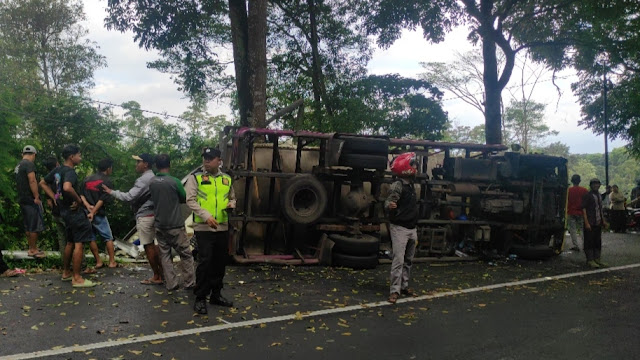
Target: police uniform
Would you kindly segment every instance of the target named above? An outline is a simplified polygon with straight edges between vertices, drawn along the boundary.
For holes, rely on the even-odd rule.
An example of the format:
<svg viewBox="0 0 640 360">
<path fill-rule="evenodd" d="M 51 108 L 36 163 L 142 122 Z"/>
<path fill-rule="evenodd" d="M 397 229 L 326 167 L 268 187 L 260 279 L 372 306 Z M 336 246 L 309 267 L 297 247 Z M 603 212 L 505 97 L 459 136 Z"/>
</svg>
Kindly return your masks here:
<svg viewBox="0 0 640 360">
<path fill-rule="evenodd" d="M 233 190 L 231 177 L 219 171 L 214 174 L 205 172 L 190 176 L 185 185 L 186 197 L 186 203 L 193 212 L 193 226 L 197 243 L 199 260 L 196 271 L 196 285 L 194 291 L 197 300 L 202 300 L 211 294 L 211 303 L 220 298 L 220 292 L 223 287 L 223 280 L 227 261 L 229 257 L 228 252 L 229 226 L 227 208 L 235 205 L 235 194 Z M 218 224 L 217 228 L 210 227 L 206 222 L 210 217 L 214 217 Z"/>
</svg>

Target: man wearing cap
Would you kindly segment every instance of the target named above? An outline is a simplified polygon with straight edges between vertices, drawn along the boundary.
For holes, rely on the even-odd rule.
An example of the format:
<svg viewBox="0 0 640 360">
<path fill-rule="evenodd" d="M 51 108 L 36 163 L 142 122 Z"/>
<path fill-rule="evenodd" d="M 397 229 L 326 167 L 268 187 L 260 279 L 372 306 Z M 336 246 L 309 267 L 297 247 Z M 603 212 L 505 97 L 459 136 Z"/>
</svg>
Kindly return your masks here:
<svg viewBox="0 0 640 360">
<path fill-rule="evenodd" d="M 149 185 L 151 181 L 155 176 L 152 170 L 153 158 L 150 154 L 146 153 L 141 154 L 131 156 L 136 162 L 135 171 L 141 175 L 136 180 L 133 187 L 127 192 L 113 190 L 102 184 L 104 191 L 119 200 L 129 202 L 135 214 L 136 220 L 136 227 L 140 242 L 144 247 L 146 255 L 153 273 L 153 278 L 142 280 L 141 283 L 147 285 L 163 285 L 162 270 L 159 257 L 159 249 L 154 243 L 155 236 L 154 219 L 154 205 L 152 201 L 149 189 Z"/>
<path fill-rule="evenodd" d="M 36 173 L 35 160 L 37 151 L 33 145 L 28 145 L 23 148 L 22 159 L 15 169 L 18 199 L 22 213 L 24 227 L 28 244 L 28 255 L 37 258 L 41 258 L 45 256 L 44 252 L 37 248 L 37 244 L 38 234 L 44 230 L 43 210 L 38 188 L 38 182 L 36 178 Z"/>
<path fill-rule="evenodd" d="M 601 184 L 598 178 L 594 178 L 590 180 L 590 191 L 582 197 L 582 204 L 584 224 L 584 249 L 588 267 L 595 268 L 607 267 L 607 265 L 601 261 L 601 238 L 602 228 L 608 226 L 604 217 L 602 199 L 599 190 Z"/>
<path fill-rule="evenodd" d="M 193 212 L 194 230 L 198 248 L 198 256 L 199 260 L 196 271 L 196 285 L 194 291 L 196 298 L 193 309 L 199 314 L 207 314 L 206 297 L 210 295 L 210 303 L 227 307 L 233 306 L 232 302 L 221 295 L 226 263 L 228 259 L 228 216 L 227 209 L 234 209 L 236 200 L 231 177 L 220 171 L 221 155 L 219 150 L 207 146 L 203 151 L 203 172 L 189 177 L 185 185 L 186 197 L 186 203 Z"/>
<path fill-rule="evenodd" d="M 157 173 L 149 185 L 154 206 L 156 235 L 160 252 L 160 259 L 164 273 L 165 285 L 168 290 L 176 290 L 179 286 L 172 259 L 171 250 L 174 249 L 181 259 L 178 265 L 184 289 L 192 289 L 194 285 L 194 264 L 189 242 L 186 235 L 184 218 L 180 204 L 185 202 L 186 193 L 180 180 L 170 175 L 170 158 L 168 154 L 161 154 L 156 157 Z"/>
</svg>

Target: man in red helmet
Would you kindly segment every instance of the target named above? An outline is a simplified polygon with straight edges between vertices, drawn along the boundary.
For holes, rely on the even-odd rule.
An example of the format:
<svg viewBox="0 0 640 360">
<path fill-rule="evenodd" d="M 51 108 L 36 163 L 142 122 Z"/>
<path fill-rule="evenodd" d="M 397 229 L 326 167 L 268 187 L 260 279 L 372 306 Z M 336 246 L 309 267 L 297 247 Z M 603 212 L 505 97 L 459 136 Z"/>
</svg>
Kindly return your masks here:
<svg viewBox="0 0 640 360">
<path fill-rule="evenodd" d="M 415 292 L 408 285 L 411 267 L 417 242 L 417 232 L 416 228 L 418 217 L 417 197 L 413 181 L 417 172 L 415 153 L 403 153 L 395 158 L 391 166 L 392 172 L 400 178 L 391 185 L 389 195 L 385 202 L 385 208 L 389 210 L 390 225 L 389 229 L 392 243 L 393 257 L 390 276 L 390 295 L 388 299 L 389 303 L 395 303 L 401 295 L 417 296 Z"/>
</svg>

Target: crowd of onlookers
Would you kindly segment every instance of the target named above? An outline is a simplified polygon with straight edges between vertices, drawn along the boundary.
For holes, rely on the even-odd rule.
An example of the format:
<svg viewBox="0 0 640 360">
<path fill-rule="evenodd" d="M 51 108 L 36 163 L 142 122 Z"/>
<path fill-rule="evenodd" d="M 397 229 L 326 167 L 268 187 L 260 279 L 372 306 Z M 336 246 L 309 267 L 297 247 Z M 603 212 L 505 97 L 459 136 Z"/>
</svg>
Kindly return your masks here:
<svg viewBox="0 0 640 360">
<path fill-rule="evenodd" d="M 97 282 L 82 277 L 102 268 L 114 268 L 118 266 L 114 254 L 114 239 L 105 209 L 115 200 L 129 203 L 134 213 L 138 238 L 144 250 L 154 276 L 140 281 L 146 285 L 163 285 L 169 290 L 193 290 L 196 296 L 194 310 L 202 315 L 207 313 L 206 297 L 209 303 L 224 306 L 233 306 L 221 293 L 228 254 L 228 211 L 236 206 L 231 177 L 220 170 L 221 156 L 219 149 L 205 147 L 202 153 L 202 171 L 187 178 L 185 183 L 170 175 L 171 160 L 168 154 L 151 155 L 147 153 L 132 156 L 138 176 L 133 187 L 127 191 L 115 190 L 110 178 L 113 171 L 113 161 L 107 157 L 98 162 L 97 171 L 81 181 L 74 168 L 83 161 L 81 151 L 77 145 L 69 144 L 62 149 L 62 164 L 53 156 L 44 161 L 48 174 L 38 180 L 35 163 L 37 149 L 29 144 L 23 148 L 22 158 L 15 170 L 18 199 L 28 244 L 27 256 L 41 258 L 47 256 L 38 246 L 38 236 L 45 228 L 43 202 L 50 211 L 57 230 L 62 262 L 61 281 L 68 281 L 76 288 L 95 287 Z M 193 228 L 198 250 L 198 264 L 196 268 L 187 236 L 181 206 L 187 206 L 193 213 Z M 8 268 L 0 253 L 0 277 L 16 277 L 20 272 Z M 87 244 L 96 261 L 95 268 L 85 266 L 85 244 Z M 97 237 L 104 242 L 109 262 L 103 261 L 98 252 Z M 173 264 L 172 250 L 178 253 L 180 278 L 176 275 Z M 44 203 L 41 191 L 47 196 Z M 154 164 L 157 172 L 152 171 Z"/>
<path fill-rule="evenodd" d="M 69 281 L 73 287 L 94 287 L 97 283 L 82 277 L 104 267 L 113 268 L 118 266 L 114 254 L 113 236 L 105 209 L 116 199 L 130 204 L 135 218 L 138 237 L 154 275 L 140 282 L 146 285 L 164 285 L 169 291 L 181 288 L 195 292 L 194 310 L 202 315 L 207 313 L 207 296 L 210 303 L 225 306 L 233 306 L 221 293 L 228 254 L 228 210 L 235 208 L 235 197 L 231 177 L 220 170 L 221 156 L 219 149 L 207 147 L 202 150 L 202 171 L 188 176 L 184 182 L 170 175 L 171 162 L 168 154 L 151 155 L 147 153 L 132 156 L 138 177 L 129 191 L 114 190 L 110 177 L 113 171 L 113 161 L 108 158 L 99 161 L 96 172 L 80 182 L 74 168 L 83 160 L 78 145 L 66 145 L 62 150 L 62 164 L 54 157 L 46 158 L 47 175 L 38 181 L 35 162 L 37 152 L 34 146 L 28 145 L 23 148 L 22 158 L 15 170 L 18 197 L 28 244 L 27 255 L 36 258 L 44 257 L 45 253 L 37 246 L 38 234 L 44 230 L 42 191 L 47 195 L 45 203 L 52 213 L 62 255 L 62 281 Z M 567 225 L 572 243 L 571 251 L 581 251 L 577 234 L 582 233 L 583 248 L 588 266 L 594 268 L 607 267 L 601 258 L 601 233 L 609 227 L 608 217 L 613 231 L 624 232 L 626 228 L 626 207 L 640 201 L 640 180 L 631 193 L 629 203 L 616 185 L 607 186 L 605 193 L 600 193 L 601 182 L 596 178 L 589 180 L 589 189 L 580 186 L 581 178 L 577 174 L 572 176 L 567 200 Z M 413 153 L 404 153 L 393 160 L 391 169 L 399 178 L 393 183 L 385 206 L 390 212 L 390 230 L 394 256 L 391 272 L 390 302 L 395 303 L 401 294 L 414 296 L 415 292 L 407 286 L 416 242 L 417 200 L 413 185 L 416 167 Z M 185 227 L 182 206 L 187 206 L 192 213 L 194 234 L 198 251 L 198 264 L 196 269 Z M 18 276 L 18 272 L 7 267 L 0 252 L 0 277 Z M 84 244 L 88 244 L 96 262 L 95 268 L 86 267 Z M 108 258 L 107 264 L 100 258 L 96 238 L 104 240 Z M 173 264 L 172 249 L 180 258 L 179 266 L 180 278 L 176 275 Z"/>
<path fill-rule="evenodd" d="M 578 231 L 582 232 L 584 250 L 588 267 L 597 268 L 608 266 L 601 259 L 601 234 L 608 226 L 613 232 L 621 233 L 626 231 L 627 213 L 627 205 L 634 206 L 640 199 L 640 181 L 638 181 L 637 186 L 632 190 L 629 203 L 617 185 L 607 186 L 605 191 L 602 195 L 599 191 L 601 184 L 598 178 L 591 179 L 589 183 L 589 189 L 580 186 L 581 178 L 578 174 L 574 174 L 571 179 L 572 185 L 568 191 L 567 214 L 567 224 L 573 246 L 570 251 L 580 251 L 578 240 Z M 607 216 L 610 221 L 610 226 L 607 220 Z"/>
</svg>

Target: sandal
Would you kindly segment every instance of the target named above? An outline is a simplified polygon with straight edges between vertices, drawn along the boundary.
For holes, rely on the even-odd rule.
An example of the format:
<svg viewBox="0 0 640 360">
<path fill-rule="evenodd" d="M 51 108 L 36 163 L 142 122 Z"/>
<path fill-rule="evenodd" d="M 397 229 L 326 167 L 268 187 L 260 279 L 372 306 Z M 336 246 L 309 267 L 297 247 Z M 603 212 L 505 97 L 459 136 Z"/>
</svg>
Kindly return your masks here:
<svg viewBox="0 0 640 360">
<path fill-rule="evenodd" d="M 395 304 L 399 297 L 399 294 L 394 292 L 395 293 L 390 294 L 389 299 L 388 297 L 388 302 L 392 304 Z"/>
<path fill-rule="evenodd" d="M 98 284 L 89 280 L 85 279 L 83 283 L 80 283 L 72 284 L 72 287 L 77 288 L 85 288 L 94 287 Z"/>
<path fill-rule="evenodd" d="M 94 266 L 94 269 L 100 269 L 105 267 L 104 263 L 102 263 L 102 264 Z"/>
<path fill-rule="evenodd" d="M 401 294 L 409 296 L 414 297 L 418 296 L 416 292 L 411 288 L 408 288 L 401 290 Z"/>
<path fill-rule="evenodd" d="M 27 256 L 32 257 L 38 259 L 40 259 L 46 257 L 46 255 L 43 251 L 39 250 L 35 251 L 37 252 L 27 252 Z"/>
<path fill-rule="evenodd" d="M 98 272 L 94 269 L 87 267 L 82 273 L 86 275 L 90 274 L 94 274 Z"/>
<path fill-rule="evenodd" d="M 162 285 L 164 282 L 162 280 L 158 281 L 156 281 L 152 279 L 144 279 L 146 280 L 142 280 L 140 283 L 144 285 Z"/>
</svg>

